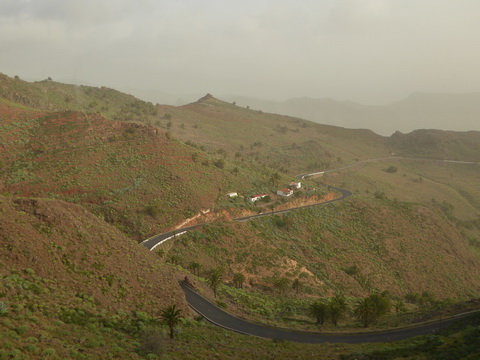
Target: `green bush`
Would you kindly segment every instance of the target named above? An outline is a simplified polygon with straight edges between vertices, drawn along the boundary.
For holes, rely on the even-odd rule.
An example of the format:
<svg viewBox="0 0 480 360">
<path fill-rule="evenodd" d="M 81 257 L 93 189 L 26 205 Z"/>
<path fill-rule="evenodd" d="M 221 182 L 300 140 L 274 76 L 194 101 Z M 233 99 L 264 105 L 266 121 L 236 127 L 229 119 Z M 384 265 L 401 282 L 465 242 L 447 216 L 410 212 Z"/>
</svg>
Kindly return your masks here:
<svg viewBox="0 0 480 360">
<path fill-rule="evenodd" d="M 46 349 L 42 351 L 42 353 L 43 359 L 51 359 L 56 357 L 56 350 L 53 348 L 46 348 Z"/>
<path fill-rule="evenodd" d="M 0 301 L 0 316 L 6 316 L 8 313 L 9 309 L 8 304 L 2 301 Z"/>
<path fill-rule="evenodd" d="M 25 334 L 28 330 L 28 326 L 24 325 L 20 325 L 22 326 L 17 327 L 15 330 L 17 334 L 21 335 Z"/>
</svg>

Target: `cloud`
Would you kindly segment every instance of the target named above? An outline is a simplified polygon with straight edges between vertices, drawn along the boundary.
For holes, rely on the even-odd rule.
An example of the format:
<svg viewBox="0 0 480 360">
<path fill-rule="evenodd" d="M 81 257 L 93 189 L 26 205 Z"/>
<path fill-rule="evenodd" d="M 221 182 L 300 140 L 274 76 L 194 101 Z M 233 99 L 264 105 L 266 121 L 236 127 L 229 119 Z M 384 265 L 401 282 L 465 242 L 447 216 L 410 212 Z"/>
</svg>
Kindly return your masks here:
<svg viewBox="0 0 480 360">
<path fill-rule="evenodd" d="M 21 76 L 64 78 L 76 77 L 102 85 L 153 88 L 174 92 L 191 92 L 202 91 L 230 93 L 246 93 L 272 98 L 303 96 L 364 100 L 395 99 L 414 91 L 479 90 L 480 77 L 475 66 L 480 60 L 480 26 L 476 15 L 480 10 L 480 2 L 473 0 L 421 0 L 304 0 L 300 2 L 291 0 L 247 0 L 240 2 L 213 0 L 82 0 L 0 0 L 0 47 L 2 51 L 0 71 Z"/>
<path fill-rule="evenodd" d="M 341 33 L 345 32 L 350 33 L 350 32 L 363 33 L 376 30 L 385 27 L 392 16 L 392 2 L 385 0 L 338 0 L 331 10 L 326 28 L 331 31 Z"/>
</svg>

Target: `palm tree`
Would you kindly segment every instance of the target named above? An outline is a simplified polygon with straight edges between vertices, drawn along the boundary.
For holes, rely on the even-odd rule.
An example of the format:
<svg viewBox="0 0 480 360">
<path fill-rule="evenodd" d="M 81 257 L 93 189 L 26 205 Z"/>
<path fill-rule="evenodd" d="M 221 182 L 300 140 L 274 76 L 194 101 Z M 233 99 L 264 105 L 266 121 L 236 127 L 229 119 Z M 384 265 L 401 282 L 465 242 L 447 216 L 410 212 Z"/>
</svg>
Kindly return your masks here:
<svg viewBox="0 0 480 360">
<path fill-rule="evenodd" d="M 369 296 L 369 297 L 373 303 L 375 311 L 376 316 L 377 318 L 382 316 L 386 314 L 390 311 L 391 306 L 391 302 L 388 296 L 389 295 L 384 295 L 376 293 L 374 293 Z"/>
<path fill-rule="evenodd" d="M 222 267 L 218 267 L 218 268 L 211 270 L 207 278 L 207 282 L 213 291 L 214 292 L 214 296 L 216 299 L 217 295 L 217 291 L 222 282 L 224 274 L 224 271 Z"/>
<path fill-rule="evenodd" d="M 405 312 L 406 310 L 406 308 L 405 303 L 403 299 L 400 299 L 395 302 L 394 307 L 397 315 L 400 312 Z"/>
<path fill-rule="evenodd" d="M 174 265 L 178 265 L 180 262 L 182 258 L 179 254 L 172 254 L 169 259 L 169 262 Z"/>
<path fill-rule="evenodd" d="M 381 294 L 374 293 L 365 298 L 358 301 L 354 309 L 354 313 L 355 317 L 363 322 L 364 326 L 367 327 L 376 320 L 390 311 L 390 301 L 388 297 L 380 295 Z"/>
<path fill-rule="evenodd" d="M 314 317 L 316 320 L 316 324 L 321 325 L 323 324 L 328 314 L 328 304 L 321 300 L 316 301 L 310 305 L 308 310 L 310 315 Z"/>
<path fill-rule="evenodd" d="M 174 334 L 175 326 L 178 325 L 183 317 L 181 314 L 181 310 L 177 308 L 175 304 L 161 310 L 161 319 L 169 326 L 170 332 L 170 338 L 172 339 L 174 338 Z"/>
<path fill-rule="evenodd" d="M 243 288 L 243 284 L 245 280 L 245 275 L 244 275 L 241 273 L 235 273 L 233 277 L 234 286 L 237 288 Z"/>
<path fill-rule="evenodd" d="M 343 318 L 346 312 L 348 307 L 344 295 L 340 294 L 338 294 L 331 298 L 328 305 L 329 309 L 329 312 L 332 323 L 336 326 L 339 320 Z"/>
<path fill-rule="evenodd" d="M 269 203 L 267 207 L 271 210 L 272 215 L 274 213 L 275 205 L 276 204 L 271 203 L 270 205 Z"/>
<path fill-rule="evenodd" d="M 375 309 L 374 303 L 370 297 L 366 297 L 366 298 L 358 300 L 354 308 L 354 315 L 357 319 L 363 321 L 364 327 L 368 327 L 376 318 Z"/>
<path fill-rule="evenodd" d="M 197 262 L 191 262 L 189 266 L 189 267 L 192 271 L 194 275 L 199 276 L 199 272 L 201 267 L 201 264 Z"/>
</svg>

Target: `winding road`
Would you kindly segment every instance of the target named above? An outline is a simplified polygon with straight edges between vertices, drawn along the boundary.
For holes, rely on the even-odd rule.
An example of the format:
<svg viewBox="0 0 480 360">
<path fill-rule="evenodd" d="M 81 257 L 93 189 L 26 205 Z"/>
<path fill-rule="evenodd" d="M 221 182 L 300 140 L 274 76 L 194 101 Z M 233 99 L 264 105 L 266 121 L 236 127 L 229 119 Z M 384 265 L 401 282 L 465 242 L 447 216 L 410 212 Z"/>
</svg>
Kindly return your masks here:
<svg viewBox="0 0 480 360">
<path fill-rule="evenodd" d="M 183 283 L 181 283 L 182 288 L 185 293 L 186 299 L 189 305 L 206 319 L 212 323 L 223 328 L 240 333 L 265 338 L 315 344 L 322 343 L 349 343 L 353 344 L 371 342 L 387 342 L 403 340 L 412 337 L 423 335 L 432 334 L 443 328 L 448 326 L 454 322 L 471 315 L 480 311 L 476 311 L 457 315 L 450 318 L 422 324 L 407 327 L 381 331 L 374 331 L 358 333 L 346 333 L 342 334 L 298 331 L 252 323 L 236 317 L 217 307 L 208 300 Z"/>
<path fill-rule="evenodd" d="M 443 328 L 448 326 L 454 322 L 476 313 L 480 312 L 479 310 L 450 317 L 446 319 L 416 325 L 407 327 L 381 331 L 374 331 L 350 334 L 340 334 L 298 331 L 252 323 L 236 317 L 219 308 L 185 284 L 180 283 L 189 306 L 213 324 L 240 333 L 265 338 L 283 340 L 304 343 L 346 343 L 387 342 L 403 340 L 412 337 L 434 333 Z M 327 186 L 341 194 L 339 198 L 320 203 L 244 217 L 232 219 L 240 222 L 274 214 L 280 214 L 301 209 L 340 201 L 352 196 L 352 191 L 332 186 Z M 170 239 L 207 224 L 203 223 L 156 235 L 140 243 L 150 250 L 154 250 L 157 246 Z M 313 173 L 300 174 L 295 177 L 302 179 L 311 176 L 343 170 L 364 163 L 396 159 L 424 160 L 433 161 L 430 159 L 416 159 L 397 157 L 384 158 L 363 160 L 340 168 Z M 447 160 L 432 160 L 434 161 L 477 165 L 479 163 Z"/>
<path fill-rule="evenodd" d="M 259 214 L 242 217 L 234 218 L 234 221 L 242 222 L 247 221 L 258 218 L 275 214 L 281 214 L 297 210 L 320 205 L 323 205 L 343 200 L 348 197 L 352 196 L 352 192 L 348 190 L 332 186 L 328 186 L 329 188 L 338 192 L 342 195 L 337 198 L 319 203 L 281 210 Z M 151 251 L 166 241 L 175 237 L 183 234 L 191 230 L 204 226 L 209 223 L 202 223 L 178 229 L 164 233 L 156 235 L 148 239 L 144 240 L 141 244 Z M 307 174 L 303 175 L 297 175 L 303 178 L 311 174 Z"/>
</svg>

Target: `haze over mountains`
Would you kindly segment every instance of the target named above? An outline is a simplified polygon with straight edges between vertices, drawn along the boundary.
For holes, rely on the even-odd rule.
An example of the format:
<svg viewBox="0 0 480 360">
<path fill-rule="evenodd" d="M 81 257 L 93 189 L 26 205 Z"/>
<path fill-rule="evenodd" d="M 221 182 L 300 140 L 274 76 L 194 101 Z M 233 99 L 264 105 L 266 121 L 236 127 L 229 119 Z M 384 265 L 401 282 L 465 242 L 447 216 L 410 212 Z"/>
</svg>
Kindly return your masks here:
<svg viewBox="0 0 480 360">
<path fill-rule="evenodd" d="M 253 109 L 299 117 L 319 123 L 350 128 L 364 128 L 372 130 L 378 134 L 388 136 L 397 131 L 405 133 L 418 129 L 435 129 L 461 131 L 480 130 L 480 93 L 458 94 L 440 94 L 414 93 L 405 99 L 388 105 L 365 105 L 350 101 L 338 101 L 330 99 L 295 98 L 280 102 L 268 101 L 245 97 L 231 97 L 224 100 L 233 101 L 242 106 L 249 106 Z"/>
<path fill-rule="evenodd" d="M 398 131 L 406 133 L 419 129 L 431 129 L 461 131 L 480 130 L 480 93 L 428 93 L 416 92 L 399 101 L 382 105 L 367 105 L 348 100 L 343 101 L 326 98 L 298 97 L 280 101 L 262 99 L 257 97 L 214 94 L 219 99 L 256 110 L 272 113 L 297 117 L 323 124 L 355 129 L 369 129 L 381 135 L 389 136 Z M 177 95 L 158 90 L 131 89 L 122 89 L 142 99 L 155 103 L 179 106 L 195 101 L 205 94 L 196 93 Z"/>
</svg>

